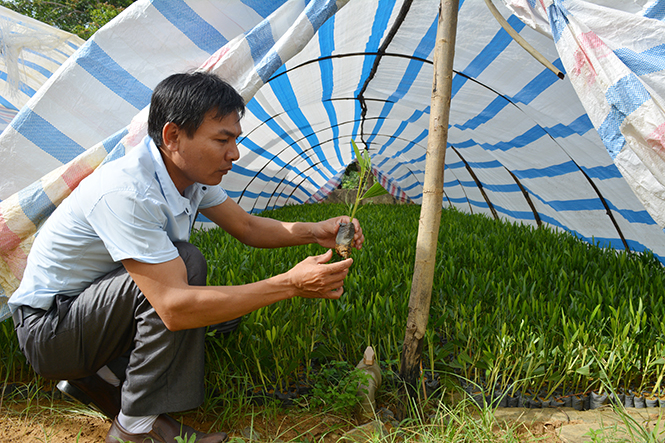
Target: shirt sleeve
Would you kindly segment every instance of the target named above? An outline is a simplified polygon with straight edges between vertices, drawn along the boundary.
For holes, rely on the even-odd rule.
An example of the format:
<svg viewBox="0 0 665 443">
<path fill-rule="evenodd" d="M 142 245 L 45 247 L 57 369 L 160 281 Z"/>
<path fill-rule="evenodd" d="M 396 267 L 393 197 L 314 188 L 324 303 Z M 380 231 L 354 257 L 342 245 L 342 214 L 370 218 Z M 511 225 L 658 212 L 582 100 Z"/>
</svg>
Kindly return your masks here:
<svg viewBox="0 0 665 443">
<path fill-rule="evenodd" d="M 88 221 L 103 242 L 113 260 L 117 262 L 126 259 L 132 259 L 146 263 L 162 263 L 171 260 L 179 256 L 177 249 L 169 238 L 165 229 L 166 217 L 164 213 L 165 203 L 141 196 L 130 190 L 105 193 L 94 206 L 88 215 Z"/>
<path fill-rule="evenodd" d="M 199 205 L 199 209 L 205 209 L 216 206 L 222 203 L 227 199 L 228 195 L 227 193 L 221 186 L 217 185 L 218 186 L 205 186 L 205 193 Z"/>
</svg>

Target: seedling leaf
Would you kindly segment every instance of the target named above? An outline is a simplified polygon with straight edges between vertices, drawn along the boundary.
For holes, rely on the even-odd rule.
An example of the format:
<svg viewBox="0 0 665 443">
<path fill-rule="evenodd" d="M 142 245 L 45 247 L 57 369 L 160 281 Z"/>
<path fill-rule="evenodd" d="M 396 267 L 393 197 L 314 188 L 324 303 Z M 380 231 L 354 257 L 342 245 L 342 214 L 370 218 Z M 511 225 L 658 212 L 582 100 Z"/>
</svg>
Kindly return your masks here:
<svg viewBox="0 0 665 443">
<path fill-rule="evenodd" d="M 577 373 L 585 376 L 589 376 L 590 374 L 590 365 L 588 365 L 577 369 L 576 372 Z"/>
<path fill-rule="evenodd" d="M 378 196 L 383 195 L 389 193 L 377 182 L 375 182 L 364 194 L 360 199 L 361 200 Z"/>
<path fill-rule="evenodd" d="M 364 164 L 360 163 L 364 160 L 357 145 L 353 139 L 351 139 L 352 146 L 357 160 L 362 169 L 364 168 Z"/>
</svg>

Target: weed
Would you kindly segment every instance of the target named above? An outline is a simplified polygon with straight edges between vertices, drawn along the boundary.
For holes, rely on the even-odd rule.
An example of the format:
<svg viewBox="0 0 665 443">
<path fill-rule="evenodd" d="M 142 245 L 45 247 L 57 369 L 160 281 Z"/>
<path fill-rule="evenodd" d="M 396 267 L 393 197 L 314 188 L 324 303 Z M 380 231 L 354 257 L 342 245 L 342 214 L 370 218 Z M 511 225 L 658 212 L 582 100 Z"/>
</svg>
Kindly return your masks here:
<svg viewBox="0 0 665 443">
<path fill-rule="evenodd" d="M 346 362 L 332 362 L 323 366 L 319 371 L 315 379 L 310 400 L 310 403 L 313 408 L 325 408 L 337 413 L 351 413 L 355 407 L 359 404 L 360 399 L 357 393 L 359 385 L 366 385 L 370 376 L 364 371 L 356 369 Z"/>
<path fill-rule="evenodd" d="M 195 443 L 196 439 L 196 434 L 193 433 L 188 439 L 188 437 L 186 433 L 184 437 L 184 438 L 180 436 L 176 436 L 175 438 L 175 442 L 178 443 Z"/>
</svg>

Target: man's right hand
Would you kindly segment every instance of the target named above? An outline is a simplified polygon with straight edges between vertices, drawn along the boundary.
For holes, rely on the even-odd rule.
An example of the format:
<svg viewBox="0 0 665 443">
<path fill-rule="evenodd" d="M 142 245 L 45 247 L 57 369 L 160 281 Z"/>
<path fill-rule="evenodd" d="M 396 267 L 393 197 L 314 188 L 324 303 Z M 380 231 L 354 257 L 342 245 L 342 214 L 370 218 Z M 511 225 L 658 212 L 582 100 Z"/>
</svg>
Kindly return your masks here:
<svg viewBox="0 0 665 443">
<path fill-rule="evenodd" d="M 296 289 L 296 296 L 307 298 L 315 298 L 338 299 L 343 293 L 343 283 L 349 269 L 353 262 L 352 258 L 337 262 L 328 264 L 332 257 L 332 250 L 328 250 L 327 252 L 321 255 L 309 257 L 299 263 L 286 273 Z"/>
<path fill-rule="evenodd" d="M 343 282 L 353 261 L 351 258 L 335 263 L 327 263 L 332 257 L 332 249 L 324 254 L 307 258 L 286 272 L 270 278 L 249 284 L 224 286 L 192 286 L 188 284 L 187 270 L 181 256 L 164 263 L 154 264 L 144 263 L 129 259 L 123 260 L 123 264 L 139 288 L 154 308 L 168 329 L 174 331 L 206 326 L 234 319 L 240 316 L 282 300 L 295 297 L 339 299 L 343 292 Z"/>
</svg>

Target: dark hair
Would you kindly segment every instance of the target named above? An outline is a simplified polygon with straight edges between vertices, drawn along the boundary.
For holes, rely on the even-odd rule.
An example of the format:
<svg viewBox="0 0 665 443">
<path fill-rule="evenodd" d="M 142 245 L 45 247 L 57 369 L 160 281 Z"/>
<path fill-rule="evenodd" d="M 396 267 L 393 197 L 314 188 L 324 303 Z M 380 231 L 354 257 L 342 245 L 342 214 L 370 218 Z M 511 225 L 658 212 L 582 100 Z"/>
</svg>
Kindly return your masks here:
<svg viewBox="0 0 665 443">
<path fill-rule="evenodd" d="M 212 73 L 206 72 L 191 72 L 171 75 L 160 82 L 155 88 L 152 95 L 148 119 L 148 134 L 159 148 L 163 144 L 162 134 L 163 126 L 170 122 L 177 124 L 191 138 L 202 123 L 206 114 L 212 110 L 216 111 L 215 118 L 222 118 L 235 111 L 242 117 L 245 111 L 245 104 L 243 99 L 233 87 Z"/>
</svg>

